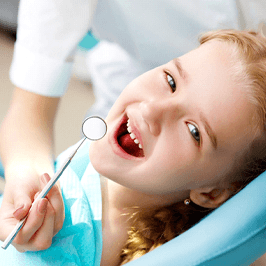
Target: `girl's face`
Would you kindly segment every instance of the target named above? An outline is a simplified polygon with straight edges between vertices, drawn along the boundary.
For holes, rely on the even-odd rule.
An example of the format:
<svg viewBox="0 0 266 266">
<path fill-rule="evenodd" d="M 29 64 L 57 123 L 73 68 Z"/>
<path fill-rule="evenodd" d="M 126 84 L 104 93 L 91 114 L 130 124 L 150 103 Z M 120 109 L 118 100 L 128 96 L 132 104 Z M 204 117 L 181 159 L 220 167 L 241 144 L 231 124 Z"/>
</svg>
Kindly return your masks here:
<svg viewBox="0 0 266 266">
<path fill-rule="evenodd" d="M 231 62 L 230 46 L 224 42 L 211 41 L 177 59 L 143 74 L 128 85 L 122 93 L 112 108 L 106 120 L 108 127 L 108 132 L 103 139 L 92 144 L 90 150 L 91 161 L 96 170 L 101 174 L 122 185 L 142 192 L 154 194 L 166 194 L 183 190 L 188 190 L 217 184 L 222 177 L 230 170 L 237 156 L 241 154 L 254 137 L 252 119 L 255 111 L 253 106 L 249 103 L 244 91 L 234 83 L 231 71 Z M 137 143 L 136 145 L 127 132 L 133 133 L 132 137 Z M 126 125 L 129 119 L 129 127 Z M 142 145 L 140 149 L 138 142 Z"/>
</svg>

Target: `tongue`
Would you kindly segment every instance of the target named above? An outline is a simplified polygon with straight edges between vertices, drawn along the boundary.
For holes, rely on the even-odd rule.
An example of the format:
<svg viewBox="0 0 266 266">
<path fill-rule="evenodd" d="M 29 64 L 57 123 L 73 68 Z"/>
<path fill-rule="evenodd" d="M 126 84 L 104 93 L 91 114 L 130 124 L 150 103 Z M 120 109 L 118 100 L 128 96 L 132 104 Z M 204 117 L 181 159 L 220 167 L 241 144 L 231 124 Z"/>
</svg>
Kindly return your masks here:
<svg viewBox="0 0 266 266">
<path fill-rule="evenodd" d="M 143 150 L 138 147 L 138 144 L 135 144 L 133 140 L 131 138 L 129 134 L 124 134 L 126 135 L 122 135 L 118 140 L 119 145 L 128 153 L 136 157 L 143 157 Z"/>
</svg>

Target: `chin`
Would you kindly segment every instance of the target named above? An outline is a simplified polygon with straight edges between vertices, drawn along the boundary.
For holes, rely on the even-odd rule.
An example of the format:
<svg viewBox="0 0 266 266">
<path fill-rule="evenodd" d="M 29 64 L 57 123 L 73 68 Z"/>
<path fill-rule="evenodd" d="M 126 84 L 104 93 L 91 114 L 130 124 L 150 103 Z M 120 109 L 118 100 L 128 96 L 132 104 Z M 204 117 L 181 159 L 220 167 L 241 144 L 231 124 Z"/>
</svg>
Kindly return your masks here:
<svg viewBox="0 0 266 266">
<path fill-rule="evenodd" d="M 96 142 L 92 142 L 90 145 L 89 150 L 89 155 L 90 161 L 92 164 L 95 170 L 98 172 L 98 165 L 100 165 L 101 164 L 99 158 L 96 157 L 99 157 L 99 153 L 97 152 L 98 148 L 97 149 L 97 144 Z"/>
<path fill-rule="evenodd" d="M 103 149 L 101 144 L 101 140 L 93 142 L 92 142 L 89 148 L 89 153 L 90 161 L 93 167 L 100 175 L 107 176 L 109 175 L 108 167 L 108 163 L 106 159 L 105 154 L 98 151 L 104 150 Z"/>
<path fill-rule="evenodd" d="M 90 144 L 89 151 L 89 155 L 90 161 L 95 169 L 97 171 L 99 171 L 95 168 L 99 168 L 97 166 L 101 164 L 99 153 L 100 152 L 96 152 L 100 150 L 99 149 L 97 146 L 99 145 L 98 140 L 97 142 L 93 142 Z"/>
</svg>

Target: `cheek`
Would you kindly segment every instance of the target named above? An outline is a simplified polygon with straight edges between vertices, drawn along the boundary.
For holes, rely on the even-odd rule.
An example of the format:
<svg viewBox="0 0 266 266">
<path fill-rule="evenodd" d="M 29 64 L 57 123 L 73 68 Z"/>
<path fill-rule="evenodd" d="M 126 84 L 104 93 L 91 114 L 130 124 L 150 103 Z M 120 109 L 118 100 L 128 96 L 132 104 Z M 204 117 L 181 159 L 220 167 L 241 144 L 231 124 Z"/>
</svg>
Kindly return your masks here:
<svg viewBox="0 0 266 266">
<path fill-rule="evenodd" d="M 159 168 L 164 169 L 165 173 L 169 173 L 169 175 L 175 175 L 191 166 L 197 158 L 197 148 L 191 144 L 189 139 L 180 134 L 172 135 L 162 138 L 162 141 L 158 141 L 154 153 L 156 160 L 159 166 Z"/>
</svg>

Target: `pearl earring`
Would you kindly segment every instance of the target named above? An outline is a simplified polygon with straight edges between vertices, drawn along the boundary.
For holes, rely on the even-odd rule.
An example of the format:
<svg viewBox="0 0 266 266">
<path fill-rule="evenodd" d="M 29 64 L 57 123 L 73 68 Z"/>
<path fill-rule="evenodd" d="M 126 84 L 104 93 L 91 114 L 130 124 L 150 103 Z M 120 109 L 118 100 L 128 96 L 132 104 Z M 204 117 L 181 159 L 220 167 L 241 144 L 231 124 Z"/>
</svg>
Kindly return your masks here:
<svg viewBox="0 0 266 266">
<path fill-rule="evenodd" d="M 189 205 L 190 203 L 190 199 L 185 199 L 184 202 L 185 205 Z"/>
</svg>

